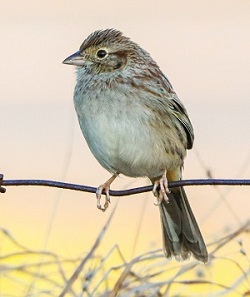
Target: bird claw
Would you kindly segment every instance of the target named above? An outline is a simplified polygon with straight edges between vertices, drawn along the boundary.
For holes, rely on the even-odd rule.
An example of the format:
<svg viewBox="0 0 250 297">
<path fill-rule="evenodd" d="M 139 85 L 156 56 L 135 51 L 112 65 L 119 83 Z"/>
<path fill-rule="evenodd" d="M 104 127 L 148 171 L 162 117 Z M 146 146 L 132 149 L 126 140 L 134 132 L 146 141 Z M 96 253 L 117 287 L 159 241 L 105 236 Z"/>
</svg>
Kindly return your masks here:
<svg viewBox="0 0 250 297">
<path fill-rule="evenodd" d="M 96 192 L 97 204 L 97 208 L 105 212 L 111 202 L 110 200 L 110 196 L 109 192 L 111 183 L 112 183 L 119 174 L 120 173 L 115 173 L 110 179 L 103 184 L 98 187 Z M 101 198 L 103 191 L 105 195 L 105 202 L 102 208 L 101 202 Z"/>
<path fill-rule="evenodd" d="M 164 171 L 164 173 L 160 179 L 155 181 L 154 184 L 153 189 L 153 193 L 156 198 L 157 196 L 158 202 L 154 204 L 157 206 L 159 206 L 162 202 L 163 200 L 169 203 L 169 197 L 166 195 L 168 194 L 172 193 L 171 192 L 168 187 L 168 181 L 166 175 L 166 171 Z"/>
<path fill-rule="evenodd" d="M 105 183 L 101 185 L 97 188 L 96 194 L 97 202 L 97 208 L 105 212 L 109 205 L 110 201 L 109 188 L 110 185 Z M 105 196 L 105 202 L 102 208 L 101 202 L 102 194 L 104 190 Z"/>
</svg>

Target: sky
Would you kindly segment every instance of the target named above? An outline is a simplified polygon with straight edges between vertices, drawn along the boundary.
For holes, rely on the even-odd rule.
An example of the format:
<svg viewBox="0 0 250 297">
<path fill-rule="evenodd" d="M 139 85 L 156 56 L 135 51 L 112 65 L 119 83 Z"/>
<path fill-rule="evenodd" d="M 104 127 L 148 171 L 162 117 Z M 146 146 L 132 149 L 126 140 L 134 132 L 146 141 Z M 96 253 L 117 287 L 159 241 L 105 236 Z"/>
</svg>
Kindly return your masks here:
<svg viewBox="0 0 250 297">
<path fill-rule="evenodd" d="M 97 186 L 111 177 L 98 163 L 91 154 L 79 128 L 73 105 L 73 93 L 75 81 L 74 68 L 62 64 L 63 60 L 78 49 L 83 40 L 92 32 L 98 29 L 113 28 L 119 29 L 149 52 L 170 80 L 175 90 L 187 109 L 194 127 L 195 135 L 194 149 L 188 152 L 185 162 L 183 177 L 187 179 L 206 178 L 208 169 L 214 178 L 250 178 L 250 99 L 250 61 L 249 57 L 250 47 L 250 2 L 246 0 L 234 1 L 230 0 L 150 1 L 88 1 L 82 0 L 68 1 L 5 1 L 1 0 L 0 21 L 0 68 L 0 171 L 6 179 L 48 179 Z M 34 249 L 45 249 L 72 256 L 80 255 L 90 247 L 117 203 L 117 208 L 104 245 L 105 250 L 118 243 L 126 257 L 130 258 L 149 249 L 161 247 L 161 233 L 158 209 L 154 205 L 155 201 L 151 193 L 121 198 L 113 198 L 109 209 L 104 213 L 97 210 L 95 195 L 86 193 L 40 187 L 8 187 L 6 194 L 1 194 L 0 205 L 1 212 L 0 226 L 10 231 L 20 242 Z M 186 189 L 192 207 L 206 242 L 210 242 L 236 228 L 249 219 L 249 189 L 245 187 L 207 187 L 190 187 Z M 132 179 L 122 176 L 112 184 L 114 190 L 149 184 L 146 179 Z"/>
</svg>

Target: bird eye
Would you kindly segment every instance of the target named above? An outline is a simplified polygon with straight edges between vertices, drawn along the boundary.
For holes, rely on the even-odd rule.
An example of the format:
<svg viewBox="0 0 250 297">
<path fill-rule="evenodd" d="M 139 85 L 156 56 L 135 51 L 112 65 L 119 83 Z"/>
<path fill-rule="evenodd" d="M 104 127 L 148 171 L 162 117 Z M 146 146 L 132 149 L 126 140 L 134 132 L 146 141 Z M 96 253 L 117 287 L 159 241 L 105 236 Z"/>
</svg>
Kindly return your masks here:
<svg viewBox="0 0 250 297">
<path fill-rule="evenodd" d="M 101 49 L 97 51 L 97 57 L 102 59 L 103 58 L 107 55 L 107 54 L 106 50 L 102 49 Z"/>
</svg>

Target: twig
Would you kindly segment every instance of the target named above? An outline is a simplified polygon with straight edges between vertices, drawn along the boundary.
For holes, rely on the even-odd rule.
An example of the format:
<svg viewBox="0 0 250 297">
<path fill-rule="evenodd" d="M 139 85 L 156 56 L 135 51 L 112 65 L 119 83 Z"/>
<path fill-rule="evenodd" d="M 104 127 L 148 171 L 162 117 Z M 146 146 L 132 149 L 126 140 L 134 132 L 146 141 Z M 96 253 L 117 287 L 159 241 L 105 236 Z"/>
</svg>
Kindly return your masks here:
<svg viewBox="0 0 250 297">
<path fill-rule="evenodd" d="M 78 278 L 83 269 L 83 268 L 86 263 L 93 255 L 97 248 L 100 244 L 107 230 L 115 211 L 115 208 L 109 217 L 106 223 L 99 234 L 94 244 L 91 249 L 88 253 L 85 258 L 82 259 L 82 260 L 72 275 L 66 283 L 65 287 L 61 293 L 60 293 L 59 297 L 64 297 L 68 292 L 70 290 L 74 283 Z"/>
<path fill-rule="evenodd" d="M 1 194 L 5 192 L 5 188 L 1 187 L 2 186 L 44 186 L 53 187 L 72 190 L 92 193 L 96 192 L 97 188 L 89 186 L 69 183 L 47 180 L 3 180 L 3 176 L 4 175 L 0 174 L 0 190 Z M 191 180 L 184 180 L 169 182 L 169 188 L 184 186 L 198 186 L 211 185 L 216 186 L 214 185 L 235 186 L 250 186 L 250 179 L 195 179 Z M 126 196 L 131 195 L 148 192 L 152 190 L 152 185 L 148 185 L 150 186 L 146 186 L 124 190 L 110 190 L 110 196 Z"/>
</svg>

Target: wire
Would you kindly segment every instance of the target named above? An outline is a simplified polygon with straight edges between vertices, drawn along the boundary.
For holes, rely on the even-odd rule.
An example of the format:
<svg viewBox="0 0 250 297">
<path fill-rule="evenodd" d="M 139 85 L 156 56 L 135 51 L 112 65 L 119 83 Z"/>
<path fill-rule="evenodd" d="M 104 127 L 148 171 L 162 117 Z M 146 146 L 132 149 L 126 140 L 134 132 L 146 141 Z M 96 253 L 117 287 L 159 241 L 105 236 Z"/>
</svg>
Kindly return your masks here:
<svg viewBox="0 0 250 297">
<path fill-rule="evenodd" d="M 4 180 L 2 174 L 0 174 L 0 192 L 3 193 L 7 190 L 3 186 L 7 187 L 10 186 L 42 186 L 53 187 L 72 190 L 76 191 L 80 191 L 92 193 L 96 192 L 97 188 L 89 186 L 69 183 L 62 182 L 49 180 Z M 250 179 L 194 179 L 192 180 L 184 180 L 169 182 L 169 188 L 173 188 L 183 186 L 199 186 L 212 185 L 235 186 L 250 186 Z M 124 190 L 110 190 L 110 196 L 126 196 L 131 195 L 148 192 L 152 190 L 153 186 L 146 186 Z"/>
</svg>

